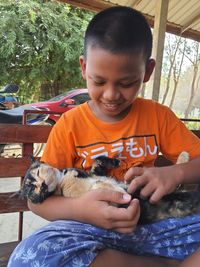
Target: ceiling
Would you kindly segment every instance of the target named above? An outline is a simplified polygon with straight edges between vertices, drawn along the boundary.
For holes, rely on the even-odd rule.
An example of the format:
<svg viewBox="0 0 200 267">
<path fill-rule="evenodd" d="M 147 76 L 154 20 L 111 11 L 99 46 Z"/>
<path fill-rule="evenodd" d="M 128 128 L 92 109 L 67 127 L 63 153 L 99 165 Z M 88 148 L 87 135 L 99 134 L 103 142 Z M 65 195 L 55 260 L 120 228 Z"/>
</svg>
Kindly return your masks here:
<svg viewBox="0 0 200 267">
<path fill-rule="evenodd" d="M 173 33 L 178 35 L 182 35 L 184 37 L 193 39 L 200 42 L 200 0 L 169 0 L 168 14 L 167 19 L 167 29 L 166 27 L 167 32 Z M 115 5 L 120 5 L 129 6 L 134 8 L 142 12 L 146 17 L 152 27 L 153 27 L 154 23 L 154 19 L 156 7 L 157 0 L 60 0 L 64 2 L 93 11 L 99 11 L 108 7 Z"/>
</svg>

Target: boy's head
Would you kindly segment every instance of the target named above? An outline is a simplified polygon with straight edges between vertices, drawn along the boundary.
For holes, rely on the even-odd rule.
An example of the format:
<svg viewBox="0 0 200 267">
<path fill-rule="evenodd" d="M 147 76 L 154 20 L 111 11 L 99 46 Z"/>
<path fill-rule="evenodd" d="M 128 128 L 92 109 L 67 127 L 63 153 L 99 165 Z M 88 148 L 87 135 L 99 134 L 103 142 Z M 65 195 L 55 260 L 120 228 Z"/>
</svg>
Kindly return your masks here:
<svg viewBox="0 0 200 267">
<path fill-rule="evenodd" d="M 91 109 L 96 116 L 103 121 L 112 122 L 118 121 L 122 119 L 127 115 L 143 84 L 149 80 L 155 65 L 155 61 L 150 59 L 152 47 L 152 36 L 150 27 L 143 16 L 139 12 L 127 7 L 113 7 L 96 14 L 89 24 L 85 36 L 85 46 L 84 55 L 80 55 L 80 64 L 83 78 L 85 79 L 91 100 L 89 103 Z"/>
<path fill-rule="evenodd" d="M 110 52 L 114 54 L 123 54 L 130 54 L 140 52 L 142 51 L 146 62 L 148 61 L 151 55 L 152 47 L 152 35 L 151 30 L 144 16 L 139 12 L 131 8 L 127 7 L 118 6 L 109 8 L 102 11 L 96 15 L 94 17 L 90 22 L 85 33 L 84 52 L 85 60 L 87 57 L 87 52 L 88 48 L 101 48 Z"/>
</svg>

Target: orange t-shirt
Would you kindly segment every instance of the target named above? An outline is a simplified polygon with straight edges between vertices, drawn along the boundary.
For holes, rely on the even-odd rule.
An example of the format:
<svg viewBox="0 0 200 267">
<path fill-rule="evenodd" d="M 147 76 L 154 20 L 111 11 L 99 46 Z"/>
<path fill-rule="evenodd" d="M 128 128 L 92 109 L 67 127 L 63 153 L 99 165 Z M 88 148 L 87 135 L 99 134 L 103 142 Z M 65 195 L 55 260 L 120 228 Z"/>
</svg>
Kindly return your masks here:
<svg viewBox="0 0 200 267">
<path fill-rule="evenodd" d="M 110 175 L 114 176 L 118 179 L 123 180 L 124 175 L 129 168 L 140 163 L 145 166 L 152 166 L 159 152 L 162 152 L 167 158 L 175 163 L 178 155 L 184 150 L 190 154 L 190 159 L 200 155 L 200 139 L 190 132 L 186 127 L 175 115 L 169 108 L 151 100 L 137 98 L 134 102 L 128 115 L 120 121 L 113 123 L 104 122 L 95 117 L 87 102 L 63 114 L 59 120 L 54 126 L 49 136 L 42 159 L 44 161 L 55 167 L 60 168 L 72 167 L 79 168 L 89 171 L 94 160 L 97 156 L 104 155 L 110 157 L 116 157 L 120 159 L 121 163 L 120 167 L 111 171 Z"/>
</svg>

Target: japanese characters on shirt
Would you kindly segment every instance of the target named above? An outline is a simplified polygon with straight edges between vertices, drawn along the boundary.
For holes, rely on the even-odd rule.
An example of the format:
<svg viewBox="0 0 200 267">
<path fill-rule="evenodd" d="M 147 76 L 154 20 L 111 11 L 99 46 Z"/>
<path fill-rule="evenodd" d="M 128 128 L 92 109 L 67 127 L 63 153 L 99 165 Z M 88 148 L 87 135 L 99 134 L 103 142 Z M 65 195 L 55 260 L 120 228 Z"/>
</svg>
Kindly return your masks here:
<svg viewBox="0 0 200 267">
<path fill-rule="evenodd" d="M 95 158 L 102 156 L 115 157 L 121 160 L 120 168 L 112 170 L 109 174 L 116 177 L 121 180 L 128 169 L 133 166 L 138 165 L 143 165 L 145 160 L 145 165 L 153 165 L 154 160 L 157 156 L 158 150 L 158 146 L 156 140 L 156 135 L 146 135 L 144 136 L 131 136 L 112 141 L 113 142 L 99 142 L 76 147 L 78 155 L 82 161 L 81 164 L 82 168 L 86 170 L 90 167 Z"/>
</svg>

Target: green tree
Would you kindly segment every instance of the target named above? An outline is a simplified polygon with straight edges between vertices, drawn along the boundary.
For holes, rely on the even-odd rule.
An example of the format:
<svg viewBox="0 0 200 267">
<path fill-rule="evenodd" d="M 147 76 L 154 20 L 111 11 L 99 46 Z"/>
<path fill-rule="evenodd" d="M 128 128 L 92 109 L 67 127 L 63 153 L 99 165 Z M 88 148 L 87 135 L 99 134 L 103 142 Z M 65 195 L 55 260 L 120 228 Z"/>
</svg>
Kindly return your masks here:
<svg viewBox="0 0 200 267">
<path fill-rule="evenodd" d="M 79 57 L 83 49 L 83 38 L 85 29 L 92 15 L 87 11 L 76 8 L 66 4 L 55 1 L 23 0 L 1 0 L 0 7 L 0 85 L 4 85 L 11 82 L 20 85 L 20 90 L 19 95 L 22 102 L 27 102 L 36 101 L 39 99 L 46 99 L 74 87 L 84 86 L 80 73 L 79 62 Z"/>
</svg>

